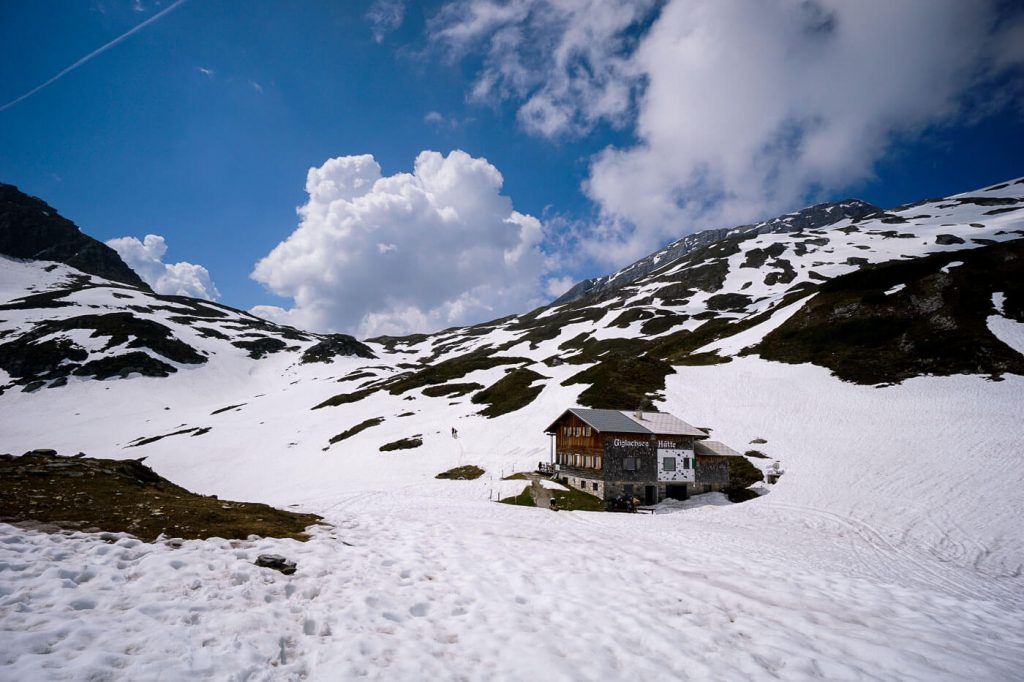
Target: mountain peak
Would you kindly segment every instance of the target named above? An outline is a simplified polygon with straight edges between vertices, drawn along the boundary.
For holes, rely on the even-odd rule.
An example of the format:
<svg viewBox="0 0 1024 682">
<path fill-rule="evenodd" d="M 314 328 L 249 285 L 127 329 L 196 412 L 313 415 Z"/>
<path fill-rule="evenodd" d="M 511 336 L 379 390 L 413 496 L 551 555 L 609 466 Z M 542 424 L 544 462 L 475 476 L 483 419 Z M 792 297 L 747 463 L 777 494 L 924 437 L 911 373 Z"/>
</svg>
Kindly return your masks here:
<svg viewBox="0 0 1024 682">
<path fill-rule="evenodd" d="M 81 232 L 75 224 L 62 216 L 45 202 L 22 192 L 14 185 L 0 183 L 0 254 L 16 258 L 54 261 L 66 264 L 84 272 L 147 290 L 148 286 L 121 258 L 113 249 Z"/>
</svg>

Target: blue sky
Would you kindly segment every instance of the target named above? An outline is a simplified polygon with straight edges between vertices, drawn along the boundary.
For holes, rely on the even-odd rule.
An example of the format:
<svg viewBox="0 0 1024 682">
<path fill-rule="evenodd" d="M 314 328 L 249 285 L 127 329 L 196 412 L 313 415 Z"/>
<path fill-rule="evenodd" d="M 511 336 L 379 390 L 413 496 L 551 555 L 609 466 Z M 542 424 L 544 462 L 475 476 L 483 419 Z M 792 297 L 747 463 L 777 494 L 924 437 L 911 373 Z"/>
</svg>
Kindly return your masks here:
<svg viewBox="0 0 1024 682">
<path fill-rule="evenodd" d="M 855 72 L 836 65 L 838 85 L 804 87 L 827 71 L 790 79 L 792 45 L 759 45 L 744 39 L 749 10 L 736 1 L 736 14 L 672 2 L 606 3 L 608 17 L 581 2 L 567 11 L 537 0 L 490 3 L 313 2 L 293 3 L 188 0 L 158 20 L 0 114 L 0 179 L 44 199 L 99 240 L 161 234 L 169 248 L 163 260 L 200 264 L 209 270 L 224 303 L 243 308 L 273 304 L 286 322 L 350 331 L 403 331 L 484 319 L 545 300 L 570 280 L 605 273 L 686 232 L 770 215 L 818 200 L 854 195 L 883 206 L 970 189 L 1024 174 L 1024 119 L 1020 95 L 1019 13 L 995 2 L 966 17 L 952 5 L 946 23 L 924 17 L 946 11 L 931 2 L 919 5 L 928 28 L 893 43 L 923 64 L 884 78 L 870 62 Z M 288 239 L 301 221 L 295 209 L 311 200 L 304 189 L 307 171 L 333 158 L 371 153 L 384 177 L 409 172 L 423 150 L 461 150 L 500 171 L 511 207 L 541 224 L 513 222 L 521 245 L 535 254 L 493 282 L 487 273 L 466 271 L 456 290 L 406 300 L 395 290 L 378 300 L 357 301 L 360 291 L 377 288 L 370 272 L 346 281 L 352 263 L 318 252 L 310 267 L 335 273 L 325 282 L 294 264 L 308 249 L 349 248 L 347 241 Z M 148 0 L 108 0 L 23 3 L 1 0 L 0 10 L 0 107 L 168 6 Z M 749 48 L 756 63 L 741 67 L 779 92 L 778 117 L 797 126 L 798 148 L 857 149 L 849 161 L 793 152 L 767 156 L 772 172 L 761 173 L 768 137 L 743 139 L 716 122 L 740 106 L 718 97 L 716 57 L 673 65 L 673 31 L 695 25 L 714 30 L 736 52 Z M 482 190 L 497 223 L 481 232 L 481 248 L 500 244 L 510 207 L 493 198 L 491 188 Z M 431 219 L 407 224 L 424 259 L 429 257 L 431 229 L 445 229 Z M 863 18 L 824 1 L 822 13 L 834 12 L 837 35 Z M 819 19 L 793 16 L 783 1 L 777 13 L 757 20 L 786 26 Z M 964 47 L 933 54 L 927 44 L 953 29 Z M 288 240 L 291 255 L 278 252 L 259 283 L 250 278 L 256 263 Z M 453 172 L 471 184 L 487 170 L 461 163 Z M 401 233 L 376 247 L 383 258 L 405 245 Z M 426 269 L 409 287 L 428 290 L 438 271 Z M 900 79 L 928 86 L 908 103 Z M 982 43 L 1008 46 L 980 60 L 973 56 Z M 676 103 L 674 90 L 699 93 L 710 87 L 712 94 Z M 562 65 L 545 44 L 576 55 Z M 345 306 L 323 301 L 346 286 Z M 581 26 L 590 31 L 582 43 L 572 33 Z M 841 43 L 815 23 L 814 34 Z M 801 27 L 793 41 L 814 42 Z M 805 102 L 814 116 L 792 115 Z M 832 86 L 838 90 L 819 100 L 815 93 Z M 318 313 L 286 316 L 304 306 Z M 737 78 L 722 72 L 723 90 Z M 737 120 L 740 132 L 757 127 Z"/>
</svg>

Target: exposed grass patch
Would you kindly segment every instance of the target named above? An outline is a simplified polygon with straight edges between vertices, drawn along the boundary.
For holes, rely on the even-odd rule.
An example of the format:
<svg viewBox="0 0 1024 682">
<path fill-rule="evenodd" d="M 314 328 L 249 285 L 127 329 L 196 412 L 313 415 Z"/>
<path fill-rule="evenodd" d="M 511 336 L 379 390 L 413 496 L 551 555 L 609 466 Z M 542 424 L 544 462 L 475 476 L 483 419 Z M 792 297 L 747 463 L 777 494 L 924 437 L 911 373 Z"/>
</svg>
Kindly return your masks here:
<svg viewBox="0 0 1024 682">
<path fill-rule="evenodd" d="M 534 382 L 547 378 L 527 368 L 518 368 L 508 372 L 504 377 L 489 387 L 474 395 L 472 399 L 472 403 L 488 405 L 478 414 L 491 418 L 515 411 L 531 403 L 543 390 L 543 385 L 533 386 Z"/>
<path fill-rule="evenodd" d="M 760 497 L 755 491 L 749 489 L 750 485 L 764 480 L 764 474 L 745 457 L 728 457 L 729 479 L 729 484 L 723 491 L 731 502 L 739 503 Z"/>
<path fill-rule="evenodd" d="M 675 371 L 667 362 L 645 355 L 635 356 L 625 353 L 605 357 L 599 364 L 572 376 L 562 382 L 563 386 L 578 384 L 591 384 L 580 395 L 578 399 L 579 404 L 588 407 L 618 409 L 625 407 L 638 405 L 657 398 L 665 386 L 665 377 Z"/>
<path fill-rule="evenodd" d="M 1005 373 L 1024 374 L 1024 358 L 993 336 L 987 326 L 987 317 L 993 313 L 992 294 L 998 290 L 1006 294 L 1005 313 L 1014 319 L 1024 319 L 1024 277 L 1020 276 L 1024 262 L 1024 241 L 1016 240 L 990 246 L 868 266 L 821 284 L 818 295 L 750 350 L 769 360 L 793 363 L 811 362 L 828 368 L 842 380 L 865 384 L 892 383 L 923 375 L 984 374 L 997 378 Z M 940 270 L 954 259 L 964 263 L 946 273 Z M 899 283 L 906 287 L 890 296 L 883 293 Z"/>
<path fill-rule="evenodd" d="M 329 442 L 331 445 L 351 437 L 367 429 L 380 424 L 384 421 L 384 417 L 377 417 L 368 419 L 332 437 Z"/>
<path fill-rule="evenodd" d="M 430 397 L 448 397 L 453 398 L 460 397 L 483 388 L 483 385 L 475 382 L 468 382 L 464 383 L 452 383 L 426 387 L 422 390 L 423 395 Z"/>
<path fill-rule="evenodd" d="M 483 469 L 474 465 L 463 465 L 465 466 L 456 467 L 436 475 L 435 478 L 439 479 L 462 480 L 474 480 L 480 478 L 485 472 Z"/>
<path fill-rule="evenodd" d="M 730 502 L 736 503 L 740 503 L 758 498 L 759 494 L 753 490 L 746 488 L 738 488 L 731 486 L 723 490 Z"/>
<path fill-rule="evenodd" d="M 571 487 L 572 486 L 565 486 L 569 489 L 565 491 L 552 490 L 552 495 L 561 510 L 606 511 L 606 503 L 599 498 L 590 494 Z"/>
<path fill-rule="evenodd" d="M 760 469 L 755 466 L 745 457 L 728 457 L 729 479 L 729 483 L 730 487 L 746 488 L 753 484 L 764 480 L 764 476 Z"/>
<path fill-rule="evenodd" d="M 677 314 L 673 313 L 668 315 L 660 315 L 645 322 L 641 325 L 641 333 L 646 336 L 661 334 L 683 323 L 690 318 L 688 314 Z"/>
<path fill-rule="evenodd" d="M 306 349 L 303 354 L 300 363 L 329 363 L 337 356 L 354 356 L 371 359 L 376 357 L 368 347 L 351 336 L 343 334 L 333 334 L 323 337 L 321 341 Z"/>
<path fill-rule="evenodd" d="M 766 459 L 770 457 L 761 451 L 755 450 L 749 450 L 743 453 L 744 457 L 753 458 L 762 458 Z M 751 442 L 756 442 L 755 440 Z"/>
<path fill-rule="evenodd" d="M 692 353 L 675 358 L 674 364 L 678 365 L 693 366 L 707 366 L 731 362 L 732 358 L 727 356 L 719 356 L 716 351 L 701 353 Z"/>
<path fill-rule="evenodd" d="M 535 507 L 531 492 L 531 486 L 526 486 L 522 492 L 517 495 L 500 499 L 499 500 L 500 503 L 522 506 Z"/>
<path fill-rule="evenodd" d="M 369 388 L 349 393 L 338 394 L 332 397 L 311 408 L 313 410 L 325 407 L 333 407 L 341 405 L 360 401 L 376 392 L 378 388 Z"/>
<path fill-rule="evenodd" d="M 417 448 L 422 446 L 423 442 L 421 437 L 418 435 L 416 436 L 400 439 L 380 446 L 379 451 L 383 452 Z"/>
<path fill-rule="evenodd" d="M 27 454 L 21 457 L 0 455 L 0 521 L 11 523 L 43 523 L 58 528 L 130 533 L 146 541 L 152 541 L 162 534 L 183 539 L 218 537 L 227 538 L 245 538 L 251 535 L 308 539 L 304 529 L 322 520 L 318 516 L 284 511 L 262 504 L 227 501 L 195 494 L 161 477 L 140 462 Z"/>
<path fill-rule="evenodd" d="M 127 349 L 147 349 L 169 360 L 185 364 L 202 364 L 208 360 L 190 346 L 174 337 L 169 328 L 151 320 L 138 318 L 127 312 L 99 315 L 82 315 L 64 319 L 49 320 L 36 324 L 31 330 L 0 346 L 0 366 L 21 383 L 44 379 L 52 379 L 71 375 L 92 376 L 101 379 L 138 373 L 149 376 L 167 376 L 177 369 L 140 350 L 83 362 L 89 357 L 87 352 L 61 333 L 77 331 L 91 331 L 90 338 L 108 337 L 103 352 L 119 347 Z"/>
<path fill-rule="evenodd" d="M 491 355 L 492 350 L 477 350 L 397 377 L 387 382 L 386 386 L 391 395 L 399 395 L 415 389 L 438 384 L 444 384 L 463 377 L 474 371 L 488 369 L 504 365 L 529 363 L 529 359 L 514 357 L 498 357 Z"/>
</svg>

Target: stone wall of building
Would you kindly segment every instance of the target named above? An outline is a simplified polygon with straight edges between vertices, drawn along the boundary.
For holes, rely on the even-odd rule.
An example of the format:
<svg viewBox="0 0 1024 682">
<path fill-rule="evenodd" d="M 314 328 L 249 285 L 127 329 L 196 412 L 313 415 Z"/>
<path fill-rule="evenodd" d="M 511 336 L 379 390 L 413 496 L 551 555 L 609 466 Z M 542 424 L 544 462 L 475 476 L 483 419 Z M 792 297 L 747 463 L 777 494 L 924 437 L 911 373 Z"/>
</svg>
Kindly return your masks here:
<svg viewBox="0 0 1024 682">
<path fill-rule="evenodd" d="M 727 485 L 729 481 L 728 457 L 722 457 L 700 455 L 696 457 L 695 480 L 697 489 L 703 491 L 703 484 L 709 484 L 723 486 Z"/>
<path fill-rule="evenodd" d="M 604 436 L 604 480 L 609 481 L 640 482 L 657 480 L 657 450 L 654 436 L 648 436 L 641 434 L 612 434 Z M 635 469 L 626 468 L 627 460 L 635 460 Z"/>
</svg>

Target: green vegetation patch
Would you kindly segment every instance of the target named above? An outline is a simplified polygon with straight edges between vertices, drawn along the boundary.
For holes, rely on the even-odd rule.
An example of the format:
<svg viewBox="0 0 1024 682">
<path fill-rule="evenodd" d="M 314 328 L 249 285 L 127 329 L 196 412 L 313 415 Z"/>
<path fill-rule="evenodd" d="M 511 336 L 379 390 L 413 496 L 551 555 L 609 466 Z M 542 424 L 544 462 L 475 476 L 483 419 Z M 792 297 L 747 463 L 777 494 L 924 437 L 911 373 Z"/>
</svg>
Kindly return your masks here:
<svg viewBox="0 0 1024 682">
<path fill-rule="evenodd" d="M 371 359 L 376 357 L 368 346 L 358 341 L 353 337 L 345 334 L 332 334 L 325 336 L 317 343 L 305 350 L 300 361 L 302 363 L 329 363 L 335 358 L 341 356 L 354 356 Z"/>
<path fill-rule="evenodd" d="M 467 394 L 485 388 L 481 383 L 470 382 L 464 383 L 452 383 L 433 386 L 429 386 L 423 389 L 423 395 L 430 397 L 448 397 L 453 398 L 463 396 Z"/>
<path fill-rule="evenodd" d="M 764 480 L 764 476 L 760 469 L 755 466 L 745 457 L 729 457 L 728 462 L 730 486 L 735 487 L 746 488 L 753 484 Z"/>
<path fill-rule="evenodd" d="M 0 346 L 0 366 L 21 384 L 36 380 L 51 379 L 72 375 L 91 376 L 101 379 L 138 373 L 148 376 L 167 376 L 177 369 L 139 350 L 85 362 L 89 354 L 61 333 L 76 331 L 91 331 L 91 338 L 108 337 L 103 352 L 120 347 L 127 349 L 147 349 L 169 360 L 185 364 L 202 364 L 208 360 L 190 346 L 174 337 L 168 327 L 153 321 L 136 317 L 129 311 L 99 315 L 84 315 L 38 323 L 31 330 Z"/>
<path fill-rule="evenodd" d="M 406 438 L 391 442 L 384 445 L 380 446 L 379 451 L 383 452 L 410 449 L 413 449 L 422 446 L 423 442 L 420 435 Z"/>
<path fill-rule="evenodd" d="M 460 378 L 474 371 L 489 369 L 504 365 L 529 363 L 530 359 L 515 357 L 495 357 L 492 350 L 482 349 L 449 359 L 413 372 L 402 374 L 386 383 L 387 390 L 393 395 L 399 395 L 409 391 L 427 386 L 447 383 Z"/>
<path fill-rule="evenodd" d="M 992 293 L 1005 293 L 1004 314 L 1018 321 L 1024 320 L 1024 241 L 1016 240 L 989 246 L 867 266 L 819 285 L 819 294 L 750 351 L 770 360 L 792 363 L 809 362 L 826 367 L 843 380 L 864 384 L 895 383 L 912 377 L 926 375 L 983 374 L 998 378 L 1005 373 L 1024 374 L 1024 357 L 997 339 L 987 327 L 987 317 L 993 314 Z M 943 273 L 942 268 L 954 260 L 964 263 Z M 899 283 L 906 288 L 891 294 L 884 293 Z"/>
<path fill-rule="evenodd" d="M 553 497 L 561 510 L 600 511 L 606 511 L 606 503 L 599 498 L 590 494 L 568 486 L 568 491 L 551 490 Z"/>
<path fill-rule="evenodd" d="M 646 336 L 657 335 L 667 331 L 683 323 L 690 318 L 688 314 L 674 314 L 660 315 L 643 323 L 641 327 L 641 333 Z"/>
<path fill-rule="evenodd" d="M 125 532 L 151 542 L 161 535 L 185 539 L 219 537 L 228 539 L 245 538 L 251 535 L 307 539 L 306 528 L 321 521 L 320 516 L 284 511 L 262 504 L 229 501 L 195 494 L 161 477 L 140 462 L 28 453 L 20 457 L 0 454 L 0 521 L 11 523 L 45 524 L 36 528 L 53 532 L 59 529 L 91 531 Z"/>
<path fill-rule="evenodd" d="M 475 394 L 472 399 L 472 403 L 488 405 L 478 414 L 491 418 L 512 412 L 520 409 L 531 403 L 543 391 L 543 385 L 531 385 L 540 380 L 548 378 L 532 370 L 524 368 L 518 368 L 508 372 L 504 377 L 489 387 Z"/>
<path fill-rule="evenodd" d="M 609 326 L 627 329 L 633 322 L 644 320 L 648 320 L 655 316 L 651 310 L 643 308 L 634 307 L 625 309 Z"/>
<path fill-rule="evenodd" d="M 629 406 L 636 406 L 660 397 L 660 393 L 665 387 L 665 377 L 675 371 L 668 362 L 645 355 L 636 356 L 626 353 L 617 353 L 605 358 L 598 364 L 572 376 L 562 382 L 563 386 L 578 384 L 591 384 L 578 396 L 579 405 L 592 408 L 622 409 Z"/>
<path fill-rule="evenodd" d="M 313 410 L 325 407 L 333 407 L 341 405 L 360 401 L 376 392 L 378 388 L 369 388 L 349 393 L 343 393 L 331 397 L 312 408 Z"/>
<path fill-rule="evenodd" d="M 518 495 L 499 499 L 500 503 L 522 506 L 534 507 L 536 506 L 532 497 L 530 484 Z"/>
<path fill-rule="evenodd" d="M 263 336 L 265 337 L 248 340 L 231 342 L 231 345 L 247 351 L 250 358 L 255 359 L 261 359 L 272 353 L 280 352 L 288 348 L 287 343 L 281 339 Z"/>
<path fill-rule="evenodd" d="M 351 437 L 365 430 L 383 423 L 384 418 L 382 417 L 368 419 L 332 437 L 329 442 L 331 445 Z"/>
<path fill-rule="evenodd" d="M 752 485 L 765 479 L 763 473 L 745 457 L 728 457 L 729 479 L 729 484 L 723 491 L 731 502 L 737 503 L 747 501 L 759 497 L 758 493 L 748 488 Z"/>
<path fill-rule="evenodd" d="M 474 480 L 479 478 L 486 472 L 481 468 L 474 465 L 463 465 L 435 475 L 435 478 L 439 479 L 462 480 Z"/>
</svg>

